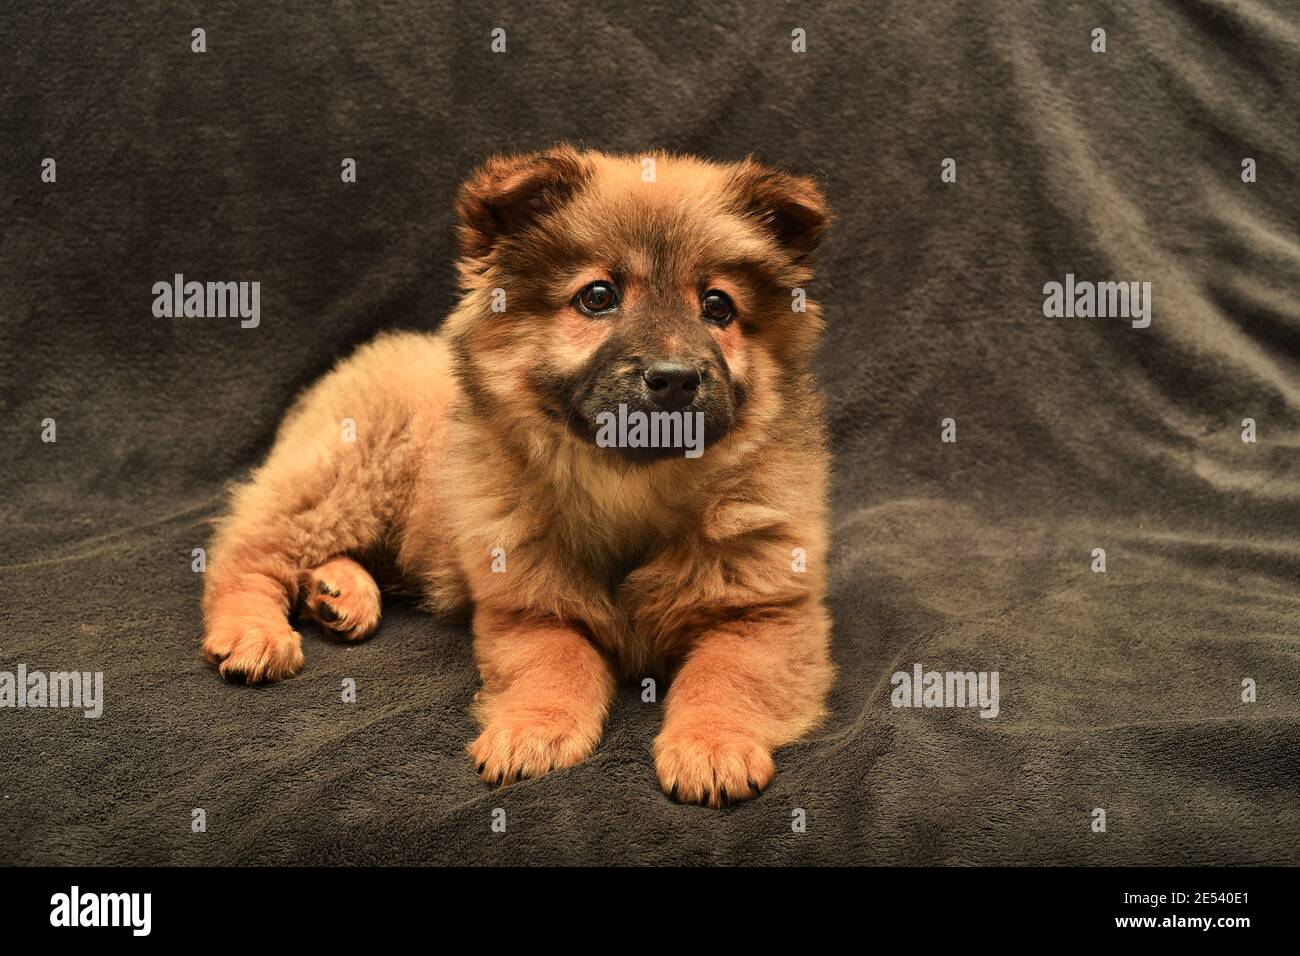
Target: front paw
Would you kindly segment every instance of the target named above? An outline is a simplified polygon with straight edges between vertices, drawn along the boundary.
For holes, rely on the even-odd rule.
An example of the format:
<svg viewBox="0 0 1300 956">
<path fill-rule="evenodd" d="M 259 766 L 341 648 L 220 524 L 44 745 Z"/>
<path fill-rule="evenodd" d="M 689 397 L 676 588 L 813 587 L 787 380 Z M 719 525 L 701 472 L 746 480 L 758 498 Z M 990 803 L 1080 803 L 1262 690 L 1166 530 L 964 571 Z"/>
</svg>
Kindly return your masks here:
<svg viewBox="0 0 1300 956">
<path fill-rule="evenodd" d="M 484 781 L 498 785 L 544 774 L 550 770 L 571 766 L 582 761 L 593 752 L 600 739 L 601 724 L 562 712 L 537 709 L 498 715 L 489 718 L 480 736 L 466 748 L 479 775 Z"/>
<path fill-rule="evenodd" d="M 776 769 L 769 750 L 743 731 L 727 729 L 702 721 L 698 723 L 665 729 L 655 741 L 654 751 L 657 776 L 665 793 L 679 802 L 702 804 L 715 808 L 757 796 L 769 783 Z"/>
</svg>

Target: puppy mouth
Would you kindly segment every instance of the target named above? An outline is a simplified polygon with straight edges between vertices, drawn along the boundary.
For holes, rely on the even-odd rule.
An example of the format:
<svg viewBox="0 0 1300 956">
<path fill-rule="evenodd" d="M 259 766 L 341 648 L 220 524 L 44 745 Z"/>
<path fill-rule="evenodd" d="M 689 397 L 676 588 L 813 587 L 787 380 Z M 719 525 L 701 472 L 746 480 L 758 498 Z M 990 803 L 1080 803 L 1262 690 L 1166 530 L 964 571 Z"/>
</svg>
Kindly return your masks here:
<svg viewBox="0 0 1300 956">
<path fill-rule="evenodd" d="M 682 448 L 635 448 L 616 446 L 608 449 L 623 459 L 637 465 L 648 465 L 667 460 L 679 460 L 685 457 Z M 588 444 L 596 445 L 594 441 Z"/>
<path fill-rule="evenodd" d="M 714 368 L 705 368 L 697 381 L 680 394 L 667 395 L 653 375 L 648 382 L 640 372 L 630 373 L 626 361 L 613 365 L 605 365 L 574 377 L 535 372 L 529 386 L 536 405 L 560 430 L 601 454 L 640 465 L 678 458 L 697 459 L 704 455 L 707 448 L 727 437 L 736 425 L 746 397 L 744 386 Z"/>
<path fill-rule="evenodd" d="M 646 464 L 677 458 L 695 459 L 702 456 L 709 445 L 725 437 L 732 427 L 732 403 L 729 396 L 720 394 L 714 388 L 701 387 L 692 400 L 678 407 L 667 407 L 650 400 L 640 388 L 597 386 L 579 391 L 567 405 L 565 420 L 570 432 L 587 444 L 633 463 Z"/>
</svg>

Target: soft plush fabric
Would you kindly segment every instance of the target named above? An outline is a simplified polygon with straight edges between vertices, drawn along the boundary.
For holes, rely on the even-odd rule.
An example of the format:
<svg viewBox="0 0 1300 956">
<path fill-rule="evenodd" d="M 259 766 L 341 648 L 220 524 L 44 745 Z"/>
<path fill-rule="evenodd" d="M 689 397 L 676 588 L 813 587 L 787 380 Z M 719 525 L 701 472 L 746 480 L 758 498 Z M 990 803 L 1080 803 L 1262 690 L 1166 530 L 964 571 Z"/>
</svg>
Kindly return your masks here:
<svg viewBox="0 0 1300 956">
<path fill-rule="evenodd" d="M 0 15 L 0 590 L 0 669 L 103 671 L 105 712 L 0 709 L 0 863 L 831 863 L 1002 864 L 1296 863 L 1300 857 L 1300 346 L 1300 21 L 1290 0 L 1170 0 L 1160 3 L 945 0 L 923 3 L 357 3 L 290 5 L 225 1 L 191 5 L 13 4 Z M 226 685 L 199 655 L 201 576 L 190 567 L 228 485 L 259 462 L 293 394 L 382 328 L 436 328 L 454 295 L 451 202 L 459 181 L 488 153 L 540 147 L 560 139 L 633 152 L 659 146 L 732 160 L 748 154 L 822 177 L 838 218 L 814 289 L 829 318 L 818 370 L 828 398 L 836 455 L 831 603 L 838 676 L 828 723 L 778 756 L 778 777 L 762 798 L 721 812 L 672 804 L 655 785 L 651 747 L 661 714 L 633 685 L 621 692 L 599 751 L 583 765 L 496 792 L 477 781 L 463 748 L 476 732 L 467 708 L 477 683 L 468 633 L 391 599 L 376 639 L 347 647 L 304 625 L 305 672 L 281 686 Z M 151 287 L 175 276 L 261 282 L 261 321 L 154 318 Z M 1001 713 L 891 707 L 892 674 L 924 669 L 999 672 Z M 1075 280 L 1151 282 L 1151 322 L 1044 316 L 1044 284 Z M 57 160 L 57 182 L 41 182 L 44 158 Z M 357 160 L 357 183 L 340 181 L 347 157 Z M 205 29 L 207 53 L 192 53 L 193 29 Z M 357 703 L 341 702 L 344 679 L 356 680 Z M 793 30 L 806 30 L 807 53 L 792 53 Z"/>
</svg>

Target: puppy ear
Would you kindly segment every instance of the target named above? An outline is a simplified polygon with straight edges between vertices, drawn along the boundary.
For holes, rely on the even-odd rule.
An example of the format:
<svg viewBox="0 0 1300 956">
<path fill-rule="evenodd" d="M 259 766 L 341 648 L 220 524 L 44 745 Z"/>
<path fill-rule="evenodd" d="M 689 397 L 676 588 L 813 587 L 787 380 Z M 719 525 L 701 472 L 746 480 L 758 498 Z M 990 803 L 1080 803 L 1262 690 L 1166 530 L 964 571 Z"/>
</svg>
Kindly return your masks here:
<svg viewBox="0 0 1300 956">
<path fill-rule="evenodd" d="M 588 176 L 588 165 L 580 153 L 568 146 L 563 145 L 538 153 L 493 157 L 476 170 L 460 188 L 455 207 L 459 222 L 457 230 L 461 256 L 468 259 L 484 257 L 505 237 L 522 231 L 541 216 L 563 204 Z"/>
<path fill-rule="evenodd" d="M 781 246 L 788 250 L 796 262 L 806 260 L 817 248 L 833 220 L 830 209 L 820 186 L 811 178 L 768 168 L 750 159 L 741 164 L 734 175 L 732 182 L 746 213 L 759 219 Z"/>
</svg>

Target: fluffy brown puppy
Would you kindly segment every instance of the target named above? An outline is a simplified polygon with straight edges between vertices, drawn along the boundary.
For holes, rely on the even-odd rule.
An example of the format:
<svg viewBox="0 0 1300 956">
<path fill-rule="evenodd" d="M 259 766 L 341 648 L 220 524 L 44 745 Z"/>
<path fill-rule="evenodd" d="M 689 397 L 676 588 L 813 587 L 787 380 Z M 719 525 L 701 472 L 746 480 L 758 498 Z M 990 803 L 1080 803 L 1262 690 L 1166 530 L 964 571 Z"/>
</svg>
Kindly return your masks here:
<svg viewBox="0 0 1300 956">
<path fill-rule="evenodd" d="M 380 621 L 380 591 L 367 567 L 382 559 L 419 588 L 431 612 L 470 614 L 483 686 L 474 706 L 483 732 L 467 749 L 484 780 L 506 783 L 582 761 L 597 746 L 617 680 L 651 674 L 670 679 L 663 726 L 653 749 L 660 784 L 677 799 L 716 806 L 758 794 L 773 777 L 773 750 L 802 736 L 822 719 L 833 669 L 828 657 L 829 621 L 824 608 L 828 458 L 822 404 L 808 370 L 822 320 L 802 289 L 812 277 L 809 260 L 831 217 L 815 182 L 749 162 L 720 164 L 674 155 L 618 156 L 559 147 L 541 153 L 491 159 L 462 188 L 457 202 L 462 298 L 437 335 L 387 334 L 362 348 L 304 394 L 285 418 L 267 462 L 239 489 L 213 543 L 204 599 L 205 654 L 228 677 L 260 682 L 288 677 L 303 667 L 301 641 L 288 620 L 296 607 L 348 640 L 368 637 Z M 693 453 L 683 431 L 663 432 L 671 447 L 634 447 L 638 438 L 601 430 L 620 411 L 679 414 L 678 424 L 701 421 Z"/>
</svg>

